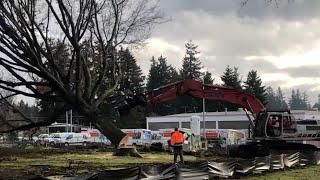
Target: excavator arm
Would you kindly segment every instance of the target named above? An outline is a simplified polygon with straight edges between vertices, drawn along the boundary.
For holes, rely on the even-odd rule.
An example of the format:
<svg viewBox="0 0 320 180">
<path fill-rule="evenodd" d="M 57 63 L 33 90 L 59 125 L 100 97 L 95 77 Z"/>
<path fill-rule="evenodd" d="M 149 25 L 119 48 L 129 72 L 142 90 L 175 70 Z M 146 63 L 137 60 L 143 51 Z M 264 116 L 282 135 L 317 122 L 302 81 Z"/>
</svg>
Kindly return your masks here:
<svg viewBox="0 0 320 180">
<path fill-rule="evenodd" d="M 213 85 L 205 85 L 198 81 L 192 80 L 184 80 L 162 86 L 147 93 L 147 105 L 152 105 L 157 103 L 169 101 L 175 99 L 177 96 L 188 95 L 195 97 L 208 99 L 209 100 L 213 100 L 225 102 L 239 105 L 241 107 L 250 111 L 254 114 L 256 114 L 264 109 L 263 105 L 258 99 L 253 96 L 243 92 L 240 92 L 232 88 L 223 86 Z"/>
</svg>

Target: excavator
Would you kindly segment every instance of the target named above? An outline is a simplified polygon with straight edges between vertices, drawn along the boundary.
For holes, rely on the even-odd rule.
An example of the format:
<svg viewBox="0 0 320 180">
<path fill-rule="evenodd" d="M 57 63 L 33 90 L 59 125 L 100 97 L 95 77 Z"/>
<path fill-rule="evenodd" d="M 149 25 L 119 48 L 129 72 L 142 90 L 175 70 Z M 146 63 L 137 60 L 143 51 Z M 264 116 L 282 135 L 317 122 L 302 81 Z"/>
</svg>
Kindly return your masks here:
<svg viewBox="0 0 320 180">
<path fill-rule="evenodd" d="M 303 144 L 302 141 L 319 141 L 320 137 L 308 137 L 302 136 L 297 131 L 297 124 L 294 117 L 289 110 L 267 110 L 259 100 L 253 96 L 249 94 L 235 90 L 234 88 L 217 85 L 207 85 L 195 80 L 184 80 L 172 83 L 171 83 L 152 90 L 144 94 L 137 94 L 125 98 L 125 103 L 117 107 L 120 114 L 127 113 L 129 109 L 139 105 L 150 107 L 158 103 L 170 101 L 180 96 L 186 95 L 199 98 L 204 98 L 207 100 L 214 100 L 238 105 L 245 111 L 249 121 L 248 131 L 249 137 L 246 144 L 239 145 L 229 148 L 229 155 L 235 157 L 245 157 L 245 158 L 269 155 L 271 151 L 303 151 L 312 152 L 317 151 L 317 147 L 310 144 Z"/>
</svg>

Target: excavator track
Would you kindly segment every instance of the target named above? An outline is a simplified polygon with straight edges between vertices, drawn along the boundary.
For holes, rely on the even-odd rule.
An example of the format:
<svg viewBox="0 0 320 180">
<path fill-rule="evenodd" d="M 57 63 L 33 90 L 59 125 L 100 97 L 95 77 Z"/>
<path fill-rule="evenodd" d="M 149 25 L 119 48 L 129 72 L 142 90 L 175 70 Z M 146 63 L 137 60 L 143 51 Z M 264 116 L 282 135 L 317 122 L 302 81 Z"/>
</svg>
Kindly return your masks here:
<svg viewBox="0 0 320 180">
<path fill-rule="evenodd" d="M 296 142 L 276 141 L 266 141 L 264 142 L 250 142 L 246 144 L 240 145 L 231 146 L 228 152 L 230 157 L 250 158 L 268 156 L 271 152 L 274 153 L 280 154 L 296 152 L 311 153 L 318 151 L 318 149 L 316 146 L 309 144 L 304 144 Z"/>
</svg>

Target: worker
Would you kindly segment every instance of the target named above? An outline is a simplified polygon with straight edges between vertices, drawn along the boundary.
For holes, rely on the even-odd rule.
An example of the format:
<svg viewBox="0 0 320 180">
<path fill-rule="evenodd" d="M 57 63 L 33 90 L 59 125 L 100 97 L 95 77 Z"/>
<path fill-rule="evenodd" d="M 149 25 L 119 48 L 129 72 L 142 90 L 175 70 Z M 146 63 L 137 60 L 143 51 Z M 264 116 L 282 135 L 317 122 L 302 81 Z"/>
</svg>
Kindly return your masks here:
<svg viewBox="0 0 320 180">
<path fill-rule="evenodd" d="M 277 118 L 278 119 L 274 118 L 273 119 L 272 125 L 273 127 L 273 133 L 275 137 L 280 136 L 281 135 L 280 126 L 280 122 L 278 121 L 281 121 Z"/>
<path fill-rule="evenodd" d="M 178 154 L 180 157 L 180 162 L 183 163 L 184 163 L 183 158 L 183 150 L 184 136 L 181 132 L 180 133 L 177 127 L 176 127 L 174 132 L 172 133 L 170 143 L 174 150 L 174 163 L 176 163 Z"/>
</svg>

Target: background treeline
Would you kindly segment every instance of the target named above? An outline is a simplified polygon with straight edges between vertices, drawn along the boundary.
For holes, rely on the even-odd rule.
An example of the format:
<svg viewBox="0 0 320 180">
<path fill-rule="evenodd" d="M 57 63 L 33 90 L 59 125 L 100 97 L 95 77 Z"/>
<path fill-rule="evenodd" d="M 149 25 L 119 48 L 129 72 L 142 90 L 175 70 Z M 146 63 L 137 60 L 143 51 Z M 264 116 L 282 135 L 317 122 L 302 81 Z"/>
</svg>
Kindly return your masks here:
<svg viewBox="0 0 320 180">
<path fill-rule="evenodd" d="M 118 63 L 122 72 L 122 75 L 118 89 L 126 94 L 131 93 L 139 93 L 152 90 L 162 85 L 181 80 L 188 79 L 192 79 L 202 81 L 206 84 L 214 84 L 215 80 L 212 77 L 212 72 L 206 71 L 203 72 L 203 66 L 199 57 L 198 46 L 191 41 L 185 43 L 185 56 L 181 57 L 182 67 L 177 69 L 170 65 L 167 58 L 163 56 L 157 57 L 151 57 L 151 66 L 146 78 L 139 67 L 137 61 L 130 50 L 121 48 L 116 52 Z M 276 89 L 269 87 L 265 87 L 257 71 L 253 70 L 249 71 L 245 79 L 242 79 L 237 67 L 227 66 L 223 73 L 220 77 L 224 85 L 232 87 L 240 91 L 246 92 L 253 95 L 257 98 L 269 109 L 285 109 L 289 108 L 293 110 L 307 110 L 313 108 L 320 108 L 320 94 L 318 102 L 311 106 L 306 92 L 302 92 L 298 89 L 293 89 L 290 97 L 285 97 L 280 87 Z M 103 114 L 116 123 L 121 128 L 141 128 L 145 127 L 145 117 L 155 115 L 164 115 L 180 113 L 198 112 L 202 112 L 202 100 L 187 96 L 183 96 L 171 101 L 155 105 L 152 109 L 145 111 L 144 107 L 137 107 L 130 110 L 129 116 L 124 117 L 120 117 L 118 113 L 114 110 L 111 104 L 105 103 L 100 107 Z M 43 101 L 37 101 L 36 104 L 31 106 L 21 100 L 15 105 L 24 113 L 29 117 L 46 116 L 56 105 Z M 228 111 L 238 110 L 239 106 L 213 101 L 206 101 L 206 112 L 219 111 L 223 111 L 227 108 Z M 55 57 L 58 59 L 57 63 L 63 66 L 63 61 L 58 61 L 69 52 L 59 45 L 60 57 Z M 110 79 L 106 77 L 105 82 L 105 87 L 108 87 Z M 106 71 L 106 73 L 112 73 L 112 69 Z M 95 66 L 91 64 L 93 71 Z M 77 111 L 73 113 L 77 116 Z"/>
</svg>

